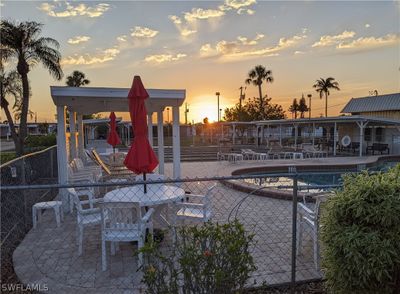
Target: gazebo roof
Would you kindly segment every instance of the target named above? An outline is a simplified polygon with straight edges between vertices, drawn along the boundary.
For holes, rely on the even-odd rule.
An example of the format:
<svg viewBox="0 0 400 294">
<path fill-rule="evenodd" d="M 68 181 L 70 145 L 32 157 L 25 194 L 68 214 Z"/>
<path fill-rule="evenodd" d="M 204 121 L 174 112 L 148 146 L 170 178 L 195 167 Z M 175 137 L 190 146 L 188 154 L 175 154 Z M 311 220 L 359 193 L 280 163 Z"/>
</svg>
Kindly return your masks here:
<svg viewBox="0 0 400 294">
<path fill-rule="evenodd" d="M 66 106 L 70 109 L 81 114 L 89 114 L 101 112 L 108 112 L 112 111 L 119 112 L 128 112 L 128 100 L 127 98 L 130 88 L 115 88 L 93 87 L 77 87 L 55 86 L 50 86 L 51 94 L 54 104 L 58 106 Z M 147 89 L 150 97 L 146 101 L 146 106 L 148 113 L 163 110 L 167 107 L 171 106 L 181 106 L 185 99 L 187 90 Z"/>
</svg>

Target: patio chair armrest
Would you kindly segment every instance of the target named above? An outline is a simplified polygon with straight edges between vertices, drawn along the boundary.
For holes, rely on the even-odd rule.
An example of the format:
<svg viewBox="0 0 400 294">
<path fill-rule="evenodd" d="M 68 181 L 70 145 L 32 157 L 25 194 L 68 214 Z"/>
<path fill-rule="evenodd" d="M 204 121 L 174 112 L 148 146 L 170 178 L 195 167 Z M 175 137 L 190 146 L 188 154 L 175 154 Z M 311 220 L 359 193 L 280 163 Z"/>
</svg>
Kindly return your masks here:
<svg viewBox="0 0 400 294">
<path fill-rule="evenodd" d="M 100 208 L 88 208 L 90 209 L 85 209 L 80 212 L 80 214 L 85 215 L 90 215 L 95 213 L 99 213 L 101 212 Z"/>
<path fill-rule="evenodd" d="M 145 223 L 147 223 L 150 219 L 152 216 L 152 215 L 154 212 L 155 211 L 154 208 L 150 208 L 142 218 L 142 222 Z"/>
<path fill-rule="evenodd" d="M 182 202 L 184 203 L 177 203 L 177 205 L 187 208 L 203 208 L 204 206 L 204 204 L 194 203 Z"/>
<path fill-rule="evenodd" d="M 313 215 L 315 214 L 314 211 L 309 208 L 305 205 L 301 203 L 298 203 L 299 213 L 302 214 L 302 210 L 301 212 L 302 209 L 305 213 L 306 211 L 306 214 L 314 216 Z"/>
</svg>

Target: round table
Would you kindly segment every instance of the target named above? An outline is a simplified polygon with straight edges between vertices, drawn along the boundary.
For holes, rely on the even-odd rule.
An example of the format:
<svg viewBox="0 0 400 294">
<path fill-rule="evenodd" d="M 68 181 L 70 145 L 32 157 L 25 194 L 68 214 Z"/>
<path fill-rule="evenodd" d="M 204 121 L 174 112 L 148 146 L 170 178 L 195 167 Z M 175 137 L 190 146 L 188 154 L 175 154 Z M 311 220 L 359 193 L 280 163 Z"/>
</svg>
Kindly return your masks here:
<svg viewBox="0 0 400 294">
<path fill-rule="evenodd" d="M 186 192 L 181 188 L 174 186 L 167 185 L 161 184 L 147 184 L 147 193 L 144 193 L 144 188 L 143 184 L 138 184 L 138 185 L 116 189 L 106 193 L 104 197 L 104 201 L 109 202 L 139 202 L 141 206 L 151 206 L 175 202 L 183 198 Z"/>
</svg>

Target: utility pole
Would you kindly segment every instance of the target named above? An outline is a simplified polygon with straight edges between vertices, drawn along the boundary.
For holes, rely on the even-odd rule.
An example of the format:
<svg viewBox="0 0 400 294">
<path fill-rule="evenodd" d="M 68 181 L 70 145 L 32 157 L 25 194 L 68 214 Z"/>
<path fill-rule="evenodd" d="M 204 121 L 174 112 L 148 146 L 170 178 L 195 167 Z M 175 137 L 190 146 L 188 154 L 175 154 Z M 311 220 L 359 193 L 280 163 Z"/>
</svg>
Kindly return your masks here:
<svg viewBox="0 0 400 294">
<path fill-rule="evenodd" d="M 220 92 L 216 92 L 215 94 L 217 97 L 217 109 L 218 123 L 220 120 L 220 113 L 219 108 L 220 110 L 219 104 Z"/>
<path fill-rule="evenodd" d="M 246 89 L 247 88 L 242 86 L 238 89 L 240 89 L 239 106 L 239 121 L 243 120 L 242 119 L 242 112 L 241 114 L 242 110 L 242 100 L 246 99 L 245 98 L 245 94 L 244 92 Z"/>
<path fill-rule="evenodd" d="M 189 124 L 188 123 L 188 111 L 189 113 L 188 105 L 189 104 L 185 103 L 185 125 Z"/>
<path fill-rule="evenodd" d="M 307 95 L 307 96 L 309 99 L 309 108 L 308 106 L 309 110 L 309 119 L 311 119 L 311 99 L 312 95 L 310 94 Z"/>
</svg>

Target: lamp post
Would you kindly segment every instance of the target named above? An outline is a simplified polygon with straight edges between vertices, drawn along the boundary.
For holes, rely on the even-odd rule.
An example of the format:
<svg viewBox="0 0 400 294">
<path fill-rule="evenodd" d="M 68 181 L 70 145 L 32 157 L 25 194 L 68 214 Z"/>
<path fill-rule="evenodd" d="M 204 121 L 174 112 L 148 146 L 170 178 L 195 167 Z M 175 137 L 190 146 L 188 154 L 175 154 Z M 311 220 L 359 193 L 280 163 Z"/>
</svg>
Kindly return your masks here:
<svg viewBox="0 0 400 294">
<path fill-rule="evenodd" d="M 220 121 L 220 117 L 219 104 L 220 92 L 216 92 L 215 94 L 217 97 L 217 108 L 218 122 Z"/>
<path fill-rule="evenodd" d="M 239 106 L 239 120 L 240 122 L 242 120 L 241 115 L 242 117 L 241 113 L 242 111 L 242 100 L 246 99 L 245 98 L 245 94 L 244 92 L 246 89 L 247 88 L 242 86 L 238 89 L 240 89 Z"/>
<path fill-rule="evenodd" d="M 307 95 L 307 96 L 309 99 L 309 108 L 308 106 L 309 110 L 309 119 L 311 119 L 311 99 L 312 95 L 310 94 Z"/>
<path fill-rule="evenodd" d="M 169 125 L 170 121 L 169 116 L 169 108 L 168 107 L 166 108 L 167 112 L 167 136 L 169 136 Z"/>
</svg>

